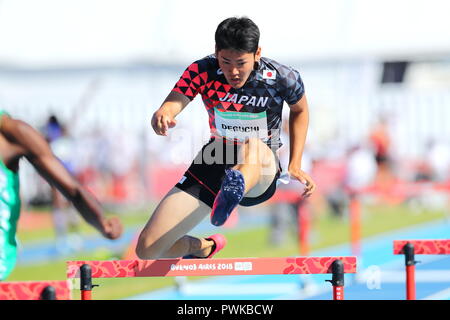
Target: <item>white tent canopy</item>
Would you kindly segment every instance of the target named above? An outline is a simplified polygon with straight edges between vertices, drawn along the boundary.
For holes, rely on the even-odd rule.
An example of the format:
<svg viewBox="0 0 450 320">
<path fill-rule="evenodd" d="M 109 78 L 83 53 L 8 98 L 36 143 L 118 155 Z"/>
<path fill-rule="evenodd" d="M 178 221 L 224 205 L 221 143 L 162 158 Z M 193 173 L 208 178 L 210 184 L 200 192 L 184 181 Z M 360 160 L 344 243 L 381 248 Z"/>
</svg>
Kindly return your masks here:
<svg viewBox="0 0 450 320">
<path fill-rule="evenodd" d="M 247 15 L 260 26 L 263 55 L 285 60 L 341 59 L 374 57 L 399 58 L 450 53 L 450 21 L 448 17 L 450 2 L 443 0 L 383 0 L 373 1 L 341 0 L 253 1 L 230 0 L 222 3 L 208 0 L 183 1 L 179 0 L 160 0 L 156 1 L 140 0 L 0 0 L 0 64 L 24 67 L 43 67 L 118 64 L 140 61 L 185 64 L 212 52 L 214 47 L 214 32 L 219 22 L 228 16 Z"/>
</svg>

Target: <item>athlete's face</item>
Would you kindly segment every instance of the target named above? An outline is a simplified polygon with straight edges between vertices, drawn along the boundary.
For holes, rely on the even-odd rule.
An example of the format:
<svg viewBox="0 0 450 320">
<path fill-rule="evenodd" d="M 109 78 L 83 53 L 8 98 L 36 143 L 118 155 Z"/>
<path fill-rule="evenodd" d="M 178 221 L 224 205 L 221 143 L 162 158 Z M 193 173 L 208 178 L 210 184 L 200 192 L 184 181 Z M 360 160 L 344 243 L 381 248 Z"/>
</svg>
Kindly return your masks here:
<svg viewBox="0 0 450 320">
<path fill-rule="evenodd" d="M 255 61 L 259 61 L 261 54 L 261 48 L 258 48 L 257 53 L 248 53 L 227 49 L 223 49 L 215 53 L 220 67 L 223 72 L 225 77 L 227 81 L 233 88 L 238 89 L 242 87 L 246 82 L 254 68 Z"/>
</svg>

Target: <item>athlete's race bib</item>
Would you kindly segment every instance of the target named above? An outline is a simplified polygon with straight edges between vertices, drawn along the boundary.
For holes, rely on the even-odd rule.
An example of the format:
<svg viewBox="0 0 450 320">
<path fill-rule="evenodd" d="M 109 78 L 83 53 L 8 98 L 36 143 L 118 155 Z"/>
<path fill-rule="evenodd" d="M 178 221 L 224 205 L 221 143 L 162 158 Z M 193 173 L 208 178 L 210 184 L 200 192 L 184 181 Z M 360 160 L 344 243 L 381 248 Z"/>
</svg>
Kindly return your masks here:
<svg viewBox="0 0 450 320">
<path fill-rule="evenodd" d="M 242 141 L 244 141 L 249 138 L 254 138 L 267 139 L 268 137 L 267 115 L 265 111 L 258 113 L 236 112 L 231 111 L 227 112 L 221 111 L 215 108 L 215 122 L 217 131 L 222 137 L 226 137 L 228 139 L 236 139 Z"/>
</svg>

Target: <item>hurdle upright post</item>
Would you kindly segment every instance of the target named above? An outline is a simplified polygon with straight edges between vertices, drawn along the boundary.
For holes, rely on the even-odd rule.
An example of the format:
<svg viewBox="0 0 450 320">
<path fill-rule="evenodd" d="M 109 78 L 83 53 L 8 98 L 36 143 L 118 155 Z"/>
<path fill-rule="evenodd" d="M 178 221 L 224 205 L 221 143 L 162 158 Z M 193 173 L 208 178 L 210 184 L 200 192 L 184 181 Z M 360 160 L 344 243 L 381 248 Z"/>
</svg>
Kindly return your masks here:
<svg viewBox="0 0 450 320">
<path fill-rule="evenodd" d="M 344 300 L 344 265 L 342 261 L 338 259 L 333 262 L 331 266 L 332 274 L 332 280 L 326 280 L 326 281 L 331 283 L 333 287 L 333 300 Z"/>
<path fill-rule="evenodd" d="M 406 296 L 407 300 L 416 300 L 415 274 L 415 265 L 418 261 L 415 261 L 415 254 L 414 245 L 409 242 L 403 247 L 403 251 L 405 256 L 406 278 Z"/>
<path fill-rule="evenodd" d="M 44 300 L 56 300 L 56 291 L 54 287 L 49 285 L 42 290 L 41 295 L 41 299 Z"/>
<path fill-rule="evenodd" d="M 80 268 L 80 282 L 81 300 L 91 300 L 92 298 L 92 289 L 95 285 L 92 285 L 92 270 L 90 265 L 88 264 L 83 264 Z"/>
<path fill-rule="evenodd" d="M 405 256 L 406 278 L 406 296 L 407 300 L 416 300 L 415 272 L 415 266 L 419 261 L 415 261 L 415 255 L 420 254 L 439 255 L 446 254 L 450 255 L 450 239 L 416 239 L 412 240 L 394 240 L 394 254 L 401 254 Z"/>
</svg>

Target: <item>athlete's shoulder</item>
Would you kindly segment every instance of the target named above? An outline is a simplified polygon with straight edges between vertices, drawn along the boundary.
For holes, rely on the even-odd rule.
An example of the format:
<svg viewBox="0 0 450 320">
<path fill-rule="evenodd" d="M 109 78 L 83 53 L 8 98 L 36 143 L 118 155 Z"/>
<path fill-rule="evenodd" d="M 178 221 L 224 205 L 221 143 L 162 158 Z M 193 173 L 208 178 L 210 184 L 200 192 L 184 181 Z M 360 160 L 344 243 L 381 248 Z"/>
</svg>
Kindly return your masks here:
<svg viewBox="0 0 450 320">
<path fill-rule="evenodd" d="M 193 100 L 197 94 L 202 92 L 205 88 L 205 85 L 218 77 L 219 73 L 219 67 L 216 59 L 214 55 L 210 55 L 195 61 L 188 66 L 178 81 L 174 86 L 173 91 L 183 94 L 191 100 Z"/>
<path fill-rule="evenodd" d="M 291 66 L 284 64 L 272 59 L 265 57 L 261 57 L 260 62 L 259 71 L 263 74 L 264 78 L 268 78 L 268 73 L 272 78 L 280 80 L 285 78 L 296 79 L 300 78 L 300 74 L 298 70 Z M 275 72 L 270 71 L 276 71 Z"/>
<path fill-rule="evenodd" d="M 276 88 L 288 104 L 293 104 L 299 100 L 304 94 L 304 84 L 299 71 L 295 68 L 266 57 L 261 57 L 258 70 L 258 78 L 266 82 Z"/>
</svg>

